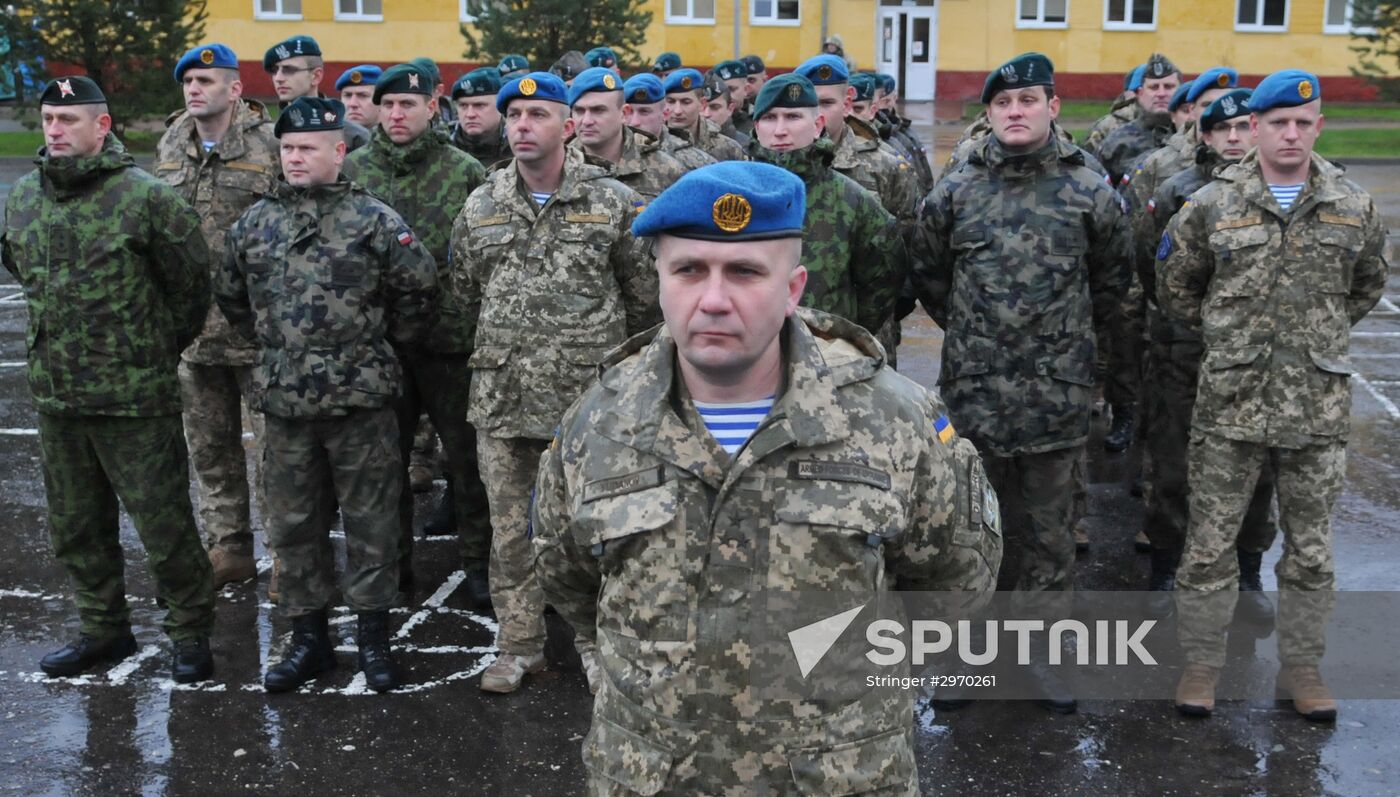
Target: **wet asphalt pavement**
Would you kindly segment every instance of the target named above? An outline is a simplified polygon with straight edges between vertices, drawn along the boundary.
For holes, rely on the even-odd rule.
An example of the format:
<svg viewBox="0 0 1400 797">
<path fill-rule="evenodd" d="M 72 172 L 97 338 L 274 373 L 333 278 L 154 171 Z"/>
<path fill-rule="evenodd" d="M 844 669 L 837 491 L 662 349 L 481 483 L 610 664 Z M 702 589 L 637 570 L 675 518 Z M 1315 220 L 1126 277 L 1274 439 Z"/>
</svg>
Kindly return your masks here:
<svg viewBox="0 0 1400 797">
<path fill-rule="evenodd" d="M 214 681 L 184 688 L 168 680 L 168 651 L 139 541 L 124 517 L 127 577 L 140 653 L 116 666 L 74 679 L 45 679 L 36 661 L 77 632 L 65 574 L 49 553 L 33 406 L 23 376 L 25 312 L 8 275 L 1 275 L 0 351 L 0 618 L 0 795 L 423 794 L 567 795 L 580 793 L 583 774 L 578 748 L 588 728 L 590 701 L 566 625 L 550 615 L 549 668 L 512 696 L 486 696 L 477 689 L 476 676 L 494 660 L 493 619 L 464 609 L 453 538 L 420 539 L 414 555 L 421 588 L 394 614 L 395 646 L 408 686 L 392 696 L 370 693 L 355 670 L 353 617 L 338 609 L 332 631 L 340 635 L 339 669 L 297 694 L 272 696 L 261 691 L 261 673 L 286 645 L 288 625 L 265 599 L 267 559 L 256 582 L 226 587 L 220 595 L 213 646 L 217 669 Z M 1227 701 L 1206 722 L 1183 719 L 1164 701 L 1081 701 L 1079 714 L 1062 718 L 1025 703 L 984 702 L 950 715 L 920 706 L 916 747 L 925 794 L 1210 794 L 1347 795 L 1400 794 L 1400 701 L 1344 700 L 1335 726 L 1311 724 L 1269 701 Z M 1392 538 L 1400 512 L 1400 467 L 1394 447 L 1400 436 L 1400 283 L 1392 276 L 1385 301 L 1354 330 L 1352 349 L 1357 365 L 1348 486 L 1333 517 L 1339 589 L 1393 590 L 1400 549 Z M 1091 443 L 1091 553 L 1080 556 L 1076 582 L 1084 590 L 1135 589 L 1145 583 L 1148 561 L 1131 547 L 1143 513 L 1128 491 L 1137 454 L 1103 455 L 1101 420 Z M 935 382 L 941 334 L 921 311 L 907 321 L 900 368 L 923 385 Z M 1349 173 L 1376 196 L 1392 230 L 1400 230 L 1400 165 L 1355 165 Z M 0 197 L 29 166 L 23 159 L 0 160 Z M 1270 590 L 1281 543 L 1266 558 L 1265 587 Z M 939 127 L 938 143 L 945 148 L 957 130 Z M 420 516 L 437 496 L 419 496 Z"/>
</svg>

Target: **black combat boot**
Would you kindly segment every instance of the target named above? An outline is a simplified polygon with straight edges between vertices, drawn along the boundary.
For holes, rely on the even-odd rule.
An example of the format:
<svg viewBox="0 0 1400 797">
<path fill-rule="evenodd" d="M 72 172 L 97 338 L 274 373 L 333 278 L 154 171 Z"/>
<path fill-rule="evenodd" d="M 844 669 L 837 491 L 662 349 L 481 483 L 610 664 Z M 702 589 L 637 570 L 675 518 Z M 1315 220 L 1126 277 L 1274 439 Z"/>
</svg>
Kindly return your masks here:
<svg viewBox="0 0 1400 797">
<path fill-rule="evenodd" d="M 1180 550 L 1152 548 L 1150 552 L 1151 569 L 1148 587 L 1150 593 L 1147 597 L 1147 610 L 1151 616 L 1158 618 L 1169 617 L 1175 609 L 1174 597 L 1175 579 L 1181 553 Z"/>
<path fill-rule="evenodd" d="M 488 566 L 484 563 L 468 566 L 465 572 L 465 589 L 469 608 L 475 611 L 490 611 L 493 607 L 489 586 Z"/>
<path fill-rule="evenodd" d="M 116 662 L 133 655 L 137 649 L 137 642 L 128 629 L 125 633 L 103 639 L 81 634 L 78 640 L 43 657 L 40 662 L 41 670 L 50 677 L 70 677 L 75 676 L 103 662 Z"/>
<path fill-rule="evenodd" d="M 192 683 L 207 680 L 213 675 L 213 661 L 207 635 L 175 642 L 172 660 L 172 679 L 177 683 Z"/>
<path fill-rule="evenodd" d="M 283 692 L 293 690 L 321 674 L 335 667 L 334 649 L 329 638 L 328 619 L 325 609 L 293 619 L 292 645 L 287 651 L 283 660 L 270 668 L 265 675 L 264 682 L 265 689 L 270 692 Z"/>
<path fill-rule="evenodd" d="M 1264 627 L 1272 626 L 1275 619 L 1275 610 L 1267 595 L 1263 593 L 1261 579 L 1262 553 L 1255 553 L 1237 549 L 1237 558 L 1239 566 L 1239 593 L 1236 612 L 1240 619 L 1251 624 Z"/>
<path fill-rule="evenodd" d="M 376 692 L 383 692 L 391 690 L 398 686 L 399 680 L 397 671 L 391 655 L 389 639 L 389 616 L 387 610 L 358 613 L 358 627 L 359 665 L 365 676 L 367 685 Z"/>
<path fill-rule="evenodd" d="M 1036 651 L 1032 656 L 1028 669 L 1028 673 L 1036 688 L 1038 705 L 1053 713 L 1065 715 L 1075 713 L 1077 709 L 1077 701 L 1073 696 L 1071 689 L 1057 671 L 1056 667 L 1049 664 L 1048 655 L 1041 651 Z M 1076 662 L 1076 651 L 1072 644 L 1062 644 L 1062 662 Z"/>
<path fill-rule="evenodd" d="M 1134 409 L 1130 406 L 1113 406 L 1111 429 L 1104 438 L 1104 447 L 1107 452 L 1118 453 L 1126 451 L 1133 442 L 1135 425 L 1134 420 Z"/>
<path fill-rule="evenodd" d="M 448 478 L 446 488 L 440 500 L 432 512 L 425 520 L 422 526 L 421 532 L 423 536 L 455 535 L 457 532 L 454 514 L 454 487 L 452 478 Z"/>
</svg>

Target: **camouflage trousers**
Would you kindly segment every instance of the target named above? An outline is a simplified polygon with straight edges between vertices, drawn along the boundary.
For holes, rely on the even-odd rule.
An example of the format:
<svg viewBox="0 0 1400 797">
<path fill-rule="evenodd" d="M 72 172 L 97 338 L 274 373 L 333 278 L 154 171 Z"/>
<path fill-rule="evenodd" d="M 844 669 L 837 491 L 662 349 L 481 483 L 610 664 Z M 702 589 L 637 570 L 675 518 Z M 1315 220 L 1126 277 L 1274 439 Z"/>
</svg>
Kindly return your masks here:
<svg viewBox="0 0 1400 797">
<path fill-rule="evenodd" d="M 1104 396 L 1108 404 L 1116 408 L 1132 408 L 1137 404 L 1141 386 L 1145 351 L 1146 299 L 1142 284 L 1134 273 L 1128 292 L 1120 301 L 1106 330 L 1106 337 L 1100 337 L 1100 341 L 1107 344 L 1107 367 Z"/>
<path fill-rule="evenodd" d="M 293 420 L 267 415 L 263 466 L 269 515 L 267 519 L 268 538 L 279 559 L 279 604 L 291 618 L 326 608 L 332 599 L 335 566 L 328 540 L 338 504 L 344 525 L 347 557 L 342 592 L 348 606 L 358 612 L 388 609 L 398 592 L 398 505 L 403 477 L 395 412 L 390 406 L 372 410 L 357 410 L 348 415 L 310 420 Z"/>
<path fill-rule="evenodd" d="M 1014 567 L 1003 566 L 999 587 L 1025 591 L 1072 590 L 1075 547 L 1073 536 L 1076 484 L 1083 476 L 1080 461 L 1084 445 L 1039 453 L 1010 456 L 997 456 L 983 452 L 982 457 L 988 480 L 1001 501 L 1007 559 L 1016 561 Z"/>
<path fill-rule="evenodd" d="M 479 460 L 486 487 L 493 533 L 488 576 L 492 600 L 499 627 L 497 645 L 503 653 L 529 656 L 543 651 L 546 635 L 543 613 L 545 598 L 533 567 L 533 551 L 528 535 L 530 504 L 537 476 L 540 458 L 550 441 L 525 438 L 502 438 L 483 433 L 478 435 Z"/>
<path fill-rule="evenodd" d="M 139 417 L 68 417 L 39 414 L 39 437 L 53 553 L 74 582 L 82 634 L 102 639 L 125 633 L 130 626 L 119 523 L 119 503 L 127 510 L 144 547 L 159 597 L 168 609 L 162 627 L 174 641 L 208 635 L 213 625 L 214 597 L 211 565 L 200 543 L 189 495 L 188 462 L 179 416 Z"/>
<path fill-rule="evenodd" d="M 1189 518 L 1188 449 L 1191 418 L 1196 396 L 1200 362 L 1203 352 L 1202 343 L 1189 341 L 1154 342 L 1151 349 L 1151 363 L 1147 444 L 1153 464 L 1152 489 L 1148 495 L 1144 531 L 1155 549 L 1179 551 L 1184 547 Z M 1277 524 L 1273 514 L 1274 480 L 1272 466 L 1266 462 L 1259 476 L 1240 529 L 1237 546 L 1246 552 L 1261 553 L 1271 548 L 1277 537 Z"/>
<path fill-rule="evenodd" d="M 1224 631 L 1233 616 L 1239 574 L 1235 552 L 1242 521 L 1261 473 L 1271 464 L 1275 472 L 1280 524 L 1285 542 L 1282 557 L 1275 569 L 1280 591 L 1300 593 L 1281 598 L 1278 617 L 1280 659 L 1287 665 L 1319 664 L 1324 648 L 1323 631 L 1335 577 L 1329 516 L 1342 490 L 1345 471 L 1345 443 L 1341 441 L 1293 449 L 1276 448 L 1193 431 L 1189 456 L 1191 514 L 1183 557 L 1177 575 L 1178 606 L 1183 609 L 1177 625 L 1181 644 L 1188 661 L 1219 667 L 1225 663 Z"/>
<path fill-rule="evenodd" d="M 227 366 L 192 363 L 181 360 L 178 369 L 182 400 L 185 436 L 197 485 L 198 509 L 206 549 L 222 548 L 236 554 L 249 555 L 253 553 L 247 456 L 242 437 L 244 403 L 254 392 L 253 368 L 249 366 Z M 249 414 L 256 447 L 262 441 L 262 414 L 252 410 Z M 262 498 L 260 463 L 254 473 L 255 494 Z"/>
</svg>

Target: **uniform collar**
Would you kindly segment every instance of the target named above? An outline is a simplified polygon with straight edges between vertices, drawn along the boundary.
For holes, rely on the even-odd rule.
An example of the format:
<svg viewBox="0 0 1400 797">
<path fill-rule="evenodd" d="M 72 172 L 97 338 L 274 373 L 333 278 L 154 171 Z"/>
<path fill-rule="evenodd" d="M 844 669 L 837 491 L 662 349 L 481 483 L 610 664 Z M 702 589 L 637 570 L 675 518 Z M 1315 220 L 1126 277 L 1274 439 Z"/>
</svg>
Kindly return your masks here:
<svg viewBox="0 0 1400 797">
<path fill-rule="evenodd" d="M 46 148 L 41 149 L 35 161 L 43 177 L 62 195 L 79 192 L 90 183 L 108 173 L 134 166 L 135 161 L 115 135 L 108 133 L 99 152 L 93 155 L 84 157 L 69 156 L 49 157 Z"/>
<path fill-rule="evenodd" d="M 605 176 L 608 172 L 601 167 L 587 163 L 582 152 L 566 145 L 562 181 L 553 198 L 556 202 L 568 202 L 588 198 L 584 183 L 598 176 Z M 530 197 L 518 170 L 516 161 L 512 159 L 500 169 L 501 174 L 492 187 L 492 197 L 502 207 L 513 207 L 521 211 L 528 207 L 531 211 L 524 216 L 532 220 L 538 215 L 540 208 Z"/>
<path fill-rule="evenodd" d="M 837 152 L 836 145 L 827 137 L 820 137 L 811 145 L 798 150 L 779 152 L 762 146 L 755 135 L 751 142 L 750 153 L 754 160 L 779 166 L 802 178 L 804 182 L 809 184 L 828 174 L 835 160 Z"/>
<path fill-rule="evenodd" d="M 261 124 L 270 124 L 271 119 L 263 105 L 255 101 L 239 99 L 235 108 L 234 115 L 227 130 L 212 152 L 218 154 L 221 160 L 227 161 L 240 159 L 249 155 L 248 132 Z M 194 160 L 203 160 L 207 154 L 200 139 L 192 116 L 185 110 L 174 115 L 171 125 L 175 130 L 175 140 L 180 141 L 187 155 Z"/>
<path fill-rule="evenodd" d="M 1252 150 L 1240 161 L 1219 171 L 1215 177 L 1233 182 L 1249 202 L 1281 218 L 1287 218 L 1300 208 L 1318 204 L 1335 202 L 1349 196 L 1339 185 L 1344 173 L 1342 169 L 1314 152 L 1311 156 L 1309 176 L 1301 192 L 1288 212 L 1283 211 L 1272 194 L 1263 175 L 1257 148 Z"/>
</svg>

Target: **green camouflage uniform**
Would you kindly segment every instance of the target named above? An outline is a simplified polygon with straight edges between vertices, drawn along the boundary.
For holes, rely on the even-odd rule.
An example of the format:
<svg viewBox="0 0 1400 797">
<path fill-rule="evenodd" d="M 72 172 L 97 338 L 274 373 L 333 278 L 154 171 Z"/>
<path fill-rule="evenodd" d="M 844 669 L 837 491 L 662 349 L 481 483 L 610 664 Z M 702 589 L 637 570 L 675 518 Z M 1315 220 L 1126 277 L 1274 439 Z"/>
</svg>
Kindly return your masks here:
<svg viewBox="0 0 1400 797">
<path fill-rule="evenodd" d="M 717 160 L 685 138 L 667 129 L 662 129 L 661 142 L 663 150 L 680 162 L 688 171 L 717 162 Z"/>
<path fill-rule="evenodd" d="M 1024 590 L 1067 589 L 1072 587 L 1074 463 L 1088 439 L 1094 369 L 1094 329 L 1106 320 L 1127 285 L 1128 236 L 1118 197 L 1098 173 L 1087 167 L 1083 150 L 1055 138 L 1033 154 L 1009 156 L 993 135 L 964 164 L 943 178 L 925 200 L 912 240 L 913 284 L 922 304 L 945 331 L 940 385 L 955 424 L 981 451 L 992 483 L 1003 498 L 1017 492 L 1030 517 L 1014 586 Z"/>
<path fill-rule="evenodd" d="M 1189 457 L 1191 516 L 1177 583 L 1178 592 L 1219 595 L 1209 612 L 1182 612 L 1178 630 L 1188 661 L 1218 667 L 1225 662 L 1224 628 L 1233 612 L 1237 585 L 1236 539 L 1259 474 L 1265 463 L 1273 464 L 1285 552 L 1276 569 L 1280 590 L 1330 592 L 1335 586 L 1329 515 L 1342 488 L 1351 402 L 1349 330 L 1380 300 L 1387 276 L 1384 226 L 1372 199 L 1329 162 L 1314 154 L 1309 179 L 1289 212 L 1281 210 L 1263 178 L 1256 150 L 1223 171 L 1174 217 L 1160 246 L 1157 297 L 1166 313 L 1201 329 L 1204 347 Z M 1279 611 L 1280 659 L 1284 665 L 1317 665 L 1324 651 L 1320 619 L 1294 616 L 1285 600 Z"/>
<path fill-rule="evenodd" d="M 160 598 L 168 609 L 163 628 L 175 641 L 208 635 L 213 623 L 212 571 L 200 542 L 189 498 L 187 453 L 181 432 L 177 368 L 180 352 L 200 333 L 209 303 L 208 251 L 195 212 L 173 190 L 139 168 L 114 136 L 108 135 L 99 154 L 88 157 L 37 157 L 38 169 L 17 180 L 6 202 L 0 260 L 23 288 L 29 313 L 26 343 L 29 383 L 39 415 L 40 446 L 53 551 L 74 582 L 82 634 L 101 639 L 123 635 L 129 627 L 117 501 L 126 508 L 143 543 Z"/>
<path fill-rule="evenodd" d="M 910 698 L 889 689 L 841 700 L 766 699 L 755 687 L 765 605 L 800 592 L 867 593 L 894 590 L 990 591 L 1002 556 L 999 523 L 993 501 L 969 500 L 968 484 L 984 484 L 975 450 L 955 435 L 941 443 L 933 425 L 946 413 L 938 396 L 887 369 L 870 334 L 837 317 L 802 309 L 784 328 L 785 389 L 749 442 L 733 458 L 711 437 L 675 375 L 676 347 L 666 328 L 633 339 L 606 359 L 600 380 L 570 409 L 541 465 L 532 522 L 537 573 L 551 603 L 584 636 L 596 640 L 603 677 L 583 751 L 590 794 L 918 794 Z"/>
<path fill-rule="evenodd" d="M 212 301 L 202 334 L 183 354 L 178 371 L 182 395 L 184 429 L 198 491 L 198 504 L 206 548 L 220 547 L 236 555 L 251 556 L 253 552 L 247 458 L 242 436 L 244 403 L 253 408 L 258 401 L 251 370 L 257 353 L 253 344 L 236 333 Z M 189 112 L 178 112 L 167 118 L 167 129 L 157 146 L 154 173 L 192 205 L 200 217 L 202 231 L 211 252 L 223 253 L 226 231 L 246 209 L 273 189 L 281 172 L 279 151 L 269 116 L 259 103 L 238 101 L 228 130 L 212 150 L 206 153 Z M 262 440 L 260 415 L 250 412 L 256 446 Z M 261 475 L 255 471 L 254 483 L 261 494 Z"/>
<path fill-rule="evenodd" d="M 892 314 L 907 271 L 907 256 L 895 219 L 881 206 L 879 198 L 832 168 L 836 148 L 829 139 L 820 138 L 811 146 L 788 152 L 777 152 L 761 146 L 755 138 L 750 153 L 754 160 L 782 167 L 802 178 L 806 188 L 806 210 L 801 260 L 809 275 L 801 305 L 846 318 L 870 330 L 877 330 Z"/>
<path fill-rule="evenodd" d="M 346 534 L 347 564 L 342 591 L 348 605 L 358 613 L 389 608 L 398 589 L 398 506 L 403 484 L 397 424 L 392 404 L 401 391 L 402 369 L 394 347 L 418 344 L 432 327 L 439 297 L 434 259 L 393 209 L 343 178 L 334 183 L 305 187 L 279 186 L 276 194 L 253 205 L 229 232 L 226 257 L 215 284 L 215 296 L 228 321 L 260 347 L 256 374 L 264 389 L 261 408 L 266 414 L 264 466 L 269 536 L 279 558 L 279 603 L 292 618 L 326 609 L 332 597 L 334 568 L 325 543 L 339 504 Z"/>
<path fill-rule="evenodd" d="M 479 473 L 475 430 L 466 422 L 471 376 L 466 363 L 471 350 L 471 329 L 455 297 L 443 291 L 436 323 L 419 344 L 398 347 L 403 373 L 403 394 L 396 404 L 401 460 L 407 469 L 421 412 L 426 412 L 442 443 L 445 468 L 451 487 L 452 517 L 461 543 L 463 565 L 470 569 L 488 566 L 491 532 L 485 488 Z M 409 144 L 395 144 L 381 128 L 375 128 L 370 143 L 345 160 L 344 176 L 360 185 L 394 209 L 436 261 L 441 286 L 449 285 L 449 251 L 452 223 L 471 192 L 485 180 L 485 170 L 475 158 L 451 146 L 446 132 L 429 129 Z M 413 538 L 413 496 L 405 473 L 400 506 L 399 559 L 405 563 L 411 561 Z"/>
<path fill-rule="evenodd" d="M 656 138 L 645 132 L 624 126 L 622 156 L 616 164 L 608 164 L 612 171 L 611 176 L 640 195 L 644 202 L 649 202 L 686 173 L 687 168 L 663 150 Z M 572 151 L 583 152 L 582 142 L 575 137 L 568 145 Z"/>
<path fill-rule="evenodd" d="M 1084 149 L 1097 156 L 1099 149 L 1106 137 L 1118 127 L 1131 122 L 1139 118 L 1142 112 L 1142 107 L 1134 94 L 1114 101 L 1109 113 L 1097 120 L 1092 126 L 1083 145 Z"/>
<path fill-rule="evenodd" d="M 529 657 L 544 650 L 544 598 L 533 571 L 527 533 L 529 496 L 535 481 L 539 456 L 568 406 L 587 387 L 606 351 L 659 321 L 657 277 L 648 245 L 634 239 L 629 230 L 642 198 L 610 177 L 606 169 L 586 163 L 577 151 L 567 154 L 561 186 L 542 208 L 531 197 L 513 164 L 492 173 L 485 184 L 472 193 L 454 226 L 452 242 L 452 289 L 475 325 L 469 419 L 478 431 L 480 456 L 494 533 L 488 580 L 499 625 L 498 646 L 505 653 Z"/>
<path fill-rule="evenodd" d="M 477 135 L 468 134 L 460 127 L 460 123 L 452 127 L 452 144 L 473 157 L 488 170 L 513 158 L 505 132 L 504 122 L 497 130 Z"/>
<path fill-rule="evenodd" d="M 986 123 L 983 116 L 978 118 L 983 124 L 976 121 L 965 131 L 964 135 L 955 145 L 942 173 L 948 174 L 954 171 L 960 166 L 975 152 L 980 150 L 991 133 L 990 123 Z M 1051 129 L 1056 137 L 1068 144 L 1074 144 L 1073 135 L 1057 123 L 1052 123 Z M 1106 173 L 1103 167 L 1092 153 L 1085 150 L 1085 166 L 1101 173 Z"/>
</svg>

